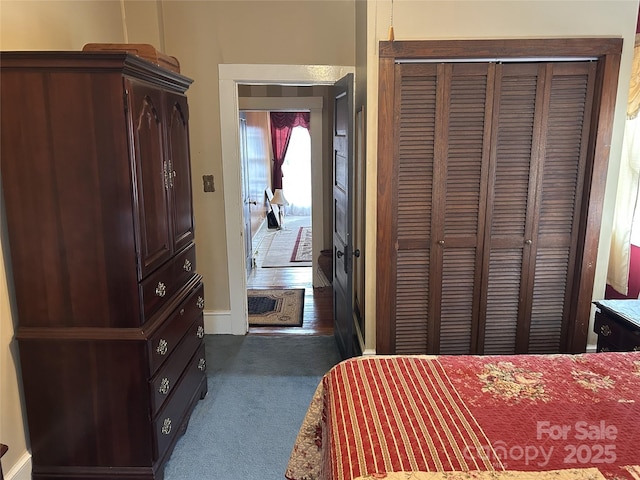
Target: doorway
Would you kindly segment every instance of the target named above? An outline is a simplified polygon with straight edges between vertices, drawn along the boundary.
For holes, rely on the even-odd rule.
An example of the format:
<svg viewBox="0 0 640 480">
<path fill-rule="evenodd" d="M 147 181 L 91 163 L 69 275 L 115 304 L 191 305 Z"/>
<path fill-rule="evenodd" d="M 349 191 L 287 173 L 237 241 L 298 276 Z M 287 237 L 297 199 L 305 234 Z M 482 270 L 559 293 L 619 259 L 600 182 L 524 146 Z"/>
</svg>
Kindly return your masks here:
<svg viewBox="0 0 640 480">
<path fill-rule="evenodd" d="M 261 102 L 250 96 L 254 92 L 251 86 L 241 85 L 239 89 L 240 116 L 246 118 L 250 138 L 248 142 L 239 141 L 249 146 L 247 156 L 250 160 L 243 168 L 244 188 L 250 189 L 251 202 L 250 223 L 245 211 L 244 221 L 255 226 L 251 231 L 251 248 L 248 252 L 253 258 L 253 267 L 247 275 L 247 289 L 304 289 L 303 327 L 283 328 L 259 326 L 249 328 L 249 334 L 332 334 L 331 296 L 328 291 L 330 284 L 312 257 L 312 252 L 323 248 L 322 243 L 314 248 L 311 240 L 313 217 L 324 210 L 312 204 L 312 191 L 323 191 L 322 168 L 312 168 L 312 155 L 310 110 L 290 109 L 291 104 L 307 103 L 322 110 L 322 98 L 276 97 L 282 109 L 274 110 L 258 109 L 260 103 L 269 106 L 273 101 Z M 265 197 L 265 187 L 274 188 L 275 182 L 272 178 L 274 152 L 272 130 L 279 123 L 286 125 L 291 122 L 290 136 L 281 137 L 282 145 L 277 149 L 282 160 L 282 187 L 272 199 L 272 190 Z M 284 201 L 285 205 L 273 207 L 278 225 L 269 229 L 265 215 L 270 208 L 267 196 L 272 205 Z M 314 124 L 314 143 L 322 143 L 323 126 Z M 322 232 L 315 236 L 314 241 L 322 242 Z M 328 223 L 321 216 L 316 224 Z M 322 277 L 322 284 L 317 282 L 318 272 Z M 247 104 L 252 104 L 253 109 L 246 109 Z M 318 155 L 315 163 L 323 161 Z"/>
<path fill-rule="evenodd" d="M 243 225 L 242 221 L 238 139 L 239 109 L 238 84 L 307 86 L 316 85 L 333 85 L 337 80 L 354 71 L 354 67 L 330 66 L 286 65 L 219 65 L 219 89 L 223 162 L 223 175 L 225 206 L 225 223 L 227 235 L 227 256 L 230 308 L 228 316 L 214 324 L 207 325 L 207 333 L 228 333 L 242 335 L 248 331 L 248 322 L 246 290 L 247 286 L 244 259 Z M 321 142 L 314 142 L 314 124 L 322 126 L 322 107 L 309 108 L 311 115 L 311 125 L 312 151 L 319 150 L 320 164 L 312 160 L 312 169 L 320 168 L 319 175 L 324 175 L 322 170 L 323 146 Z M 317 206 L 325 211 L 325 199 L 322 190 L 313 189 L 313 232 L 323 232 L 322 217 L 316 220 Z M 314 237 L 314 244 L 321 248 L 323 241 L 316 242 Z M 269 101 L 282 101 L 276 98 L 265 97 Z M 278 109 L 278 106 L 267 106 L 266 109 Z M 318 121 L 314 122 L 314 115 L 318 115 Z M 287 98 L 287 100 L 299 100 L 299 98 Z"/>
</svg>

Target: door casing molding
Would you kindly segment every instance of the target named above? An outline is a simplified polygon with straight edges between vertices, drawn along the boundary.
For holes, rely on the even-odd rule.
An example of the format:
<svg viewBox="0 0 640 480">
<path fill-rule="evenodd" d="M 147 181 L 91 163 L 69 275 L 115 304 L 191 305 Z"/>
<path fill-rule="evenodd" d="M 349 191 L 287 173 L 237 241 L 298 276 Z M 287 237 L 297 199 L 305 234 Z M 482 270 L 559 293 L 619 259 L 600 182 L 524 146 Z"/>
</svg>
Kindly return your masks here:
<svg viewBox="0 0 640 480">
<path fill-rule="evenodd" d="M 239 113 L 238 84 L 312 85 L 331 85 L 349 73 L 355 73 L 355 67 L 341 66 L 232 64 L 219 64 L 219 92 L 225 219 L 230 309 L 231 318 L 224 331 L 206 332 L 245 335 L 248 330 L 248 322 L 246 288 L 246 272 L 244 262 L 244 247 L 242 213 L 241 180 L 239 142 Z M 315 205 L 316 198 L 312 198 Z"/>
</svg>

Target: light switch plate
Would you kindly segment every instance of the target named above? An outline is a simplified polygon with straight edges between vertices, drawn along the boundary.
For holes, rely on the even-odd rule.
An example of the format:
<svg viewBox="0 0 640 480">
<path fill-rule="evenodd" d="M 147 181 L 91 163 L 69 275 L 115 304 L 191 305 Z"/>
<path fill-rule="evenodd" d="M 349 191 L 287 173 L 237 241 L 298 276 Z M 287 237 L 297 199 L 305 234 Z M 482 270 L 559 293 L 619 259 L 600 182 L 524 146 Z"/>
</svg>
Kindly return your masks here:
<svg viewBox="0 0 640 480">
<path fill-rule="evenodd" d="M 213 175 L 203 175 L 203 180 L 204 192 L 215 192 L 214 179 Z"/>
</svg>

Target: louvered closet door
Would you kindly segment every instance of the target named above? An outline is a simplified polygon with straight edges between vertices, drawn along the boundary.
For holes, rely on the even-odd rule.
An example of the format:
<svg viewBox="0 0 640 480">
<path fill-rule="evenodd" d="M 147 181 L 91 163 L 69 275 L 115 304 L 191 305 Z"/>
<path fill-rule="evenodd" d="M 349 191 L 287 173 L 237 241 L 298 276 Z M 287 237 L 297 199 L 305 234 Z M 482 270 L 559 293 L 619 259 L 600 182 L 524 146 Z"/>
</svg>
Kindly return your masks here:
<svg viewBox="0 0 640 480">
<path fill-rule="evenodd" d="M 434 330 L 434 351 L 443 354 L 456 354 L 475 353 L 480 300 L 479 288 L 482 276 L 482 247 L 490 133 L 489 117 L 491 110 L 494 65 L 484 64 L 445 64 L 439 66 L 439 100 L 442 104 L 436 125 L 436 158 L 434 180 L 434 247 L 432 251 L 432 284 L 434 303 L 434 312 L 432 326 Z"/>
<path fill-rule="evenodd" d="M 432 238 L 432 213 L 434 174 L 434 146 L 435 138 L 437 65 L 397 65 L 395 69 L 397 81 L 395 99 L 400 121 L 396 124 L 397 156 L 396 221 L 396 267 L 395 298 L 389 301 L 395 301 L 395 352 L 400 353 L 426 353 L 431 339 L 428 333 L 430 314 L 430 262 Z"/>
<path fill-rule="evenodd" d="M 479 350 L 486 354 L 515 354 L 518 328 L 526 323 L 527 300 L 526 283 L 521 280 L 527 272 L 525 264 L 529 257 L 533 230 L 536 184 L 536 159 L 531 154 L 539 148 L 539 135 L 542 119 L 543 83 L 538 81 L 545 68 L 543 64 L 506 64 L 497 66 L 495 102 L 493 113 L 493 145 L 490 164 L 490 185 L 487 209 L 487 224 L 484 254 L 488 266 L 482 288 L 483 307 L 480 322 L 481 335 Z"/>
<path fill-rule="evenodd" d="M 582 193 L 581 186 L 584 181 L 584 140 L 588 135 L 583 119 L 588 112 L 593 87 L 590 79 L 596 68 L 590 63 L 503 64 L 497 67 L 489 195 L 487 209 L 487 226 L 484 247 L 485 261 L 488 266 L 482 288 L 482 299 L 486 302 L 482 309 L 480 351 L 494 354 L 560 352 L 572 281 L 570 264 L 574 261 L 578 215 L 576 201 Z"/>
<path fill-rule="evenodd" d="M 530 324 L 524 324 L 523 329 L 528 335 L 528 339 L 523 335 L 519 342 L 520 350 L 532 353 L 559 352 L 562 347 L 567 326 L 572 291 L 574 266 L 576 260 L 578 228 L 581 213 L 576 206 L 583 194 L 589 133 L 591 112 L 596 70 L 596 64 L 591 62 L 550 64 L 546 66 L 545 113 L 541 131 L 537 196 L 535 209 L 537 213 L 531 255 L 531 270 L 528 289 L 531 300 Z"/>
<path fill-rule="evenodd" d="M 400 120 L 395 131 L 397 153 L 395 293 L 395 353 L 486 353 L 559 352 L 563 344 L 570 301 L 580 212 L 576 210 L 584 181 L 586 141 L 593 89 L 595 65 L 588 62 L 561 63 L 457 64 L 400 64 L 395 67 L 396 80 L 395 109 Z"/>
<path fill-rule="evenodd" d="M 486 195 L 486 169 L 489 140 L 487 120 L 491 103 L 491 66 L 479 64 L 397 65 L 396 70 L 397 80 L 396 104 L 400 118 L 396 133 L 398 154 L 396 286 L 395 344 L 397 353 L 469 353 L 474 351 L 479 300 L 478 287 L 481 277 L 481 248 L 484 202 Z"/>
</svg>

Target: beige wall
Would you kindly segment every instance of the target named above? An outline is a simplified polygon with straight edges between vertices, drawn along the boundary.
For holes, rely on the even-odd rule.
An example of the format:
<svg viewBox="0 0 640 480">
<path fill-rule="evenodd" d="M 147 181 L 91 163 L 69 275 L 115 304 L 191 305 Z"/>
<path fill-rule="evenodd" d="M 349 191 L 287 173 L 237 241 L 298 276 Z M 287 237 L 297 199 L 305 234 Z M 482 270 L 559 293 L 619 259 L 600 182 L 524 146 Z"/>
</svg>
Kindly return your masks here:
<svg viewBox="0 0 640 480">
<path fill-rule="evenodd" d="M 624 37 L 624 43 L 606 193 L 593 299 L 603 298 L 605 283 L 616 187 L 617 183 L 631 62 L 638 7 L 638 0 L 557 0 L 552 2 L 540 0 L 499 1 L 455 0 L 404 0 L 393 2 L 395 40 L 566 37 L 599 36 Z M 367 113 L 367 229 L 366 266 L 367 272 L 375 272 L 375 214 L 377 131 L 378 41 L 387 40 L 392 2 L 388 0 L 370 0 L 368 4 L 367 57 L 367 90 L 368 94 Z M 367 276 L 366 296 L 367 326 L 367 347 L 375 348 L 375 276 Z M 595 343 L 591 332 L 591 343 Z"/>
<path fill-rule="evenodd" d="M 352 0 L 291 2 L 287 1 L 260 1 L 163 1 L 163 10 L 166 51 L 180 60 L 183 73 L 196 80 L 189 91 L 190 109 L 190 130 L 192 149 L 192 171 L 196 187 L 202 183 L 197 180 L 206 174 L 213 174 L 216 182 L 216 193 L 204 193 L 197 187 L 194 192 L 194 204 L 197 232 L 198 268 L 205 281 L 206 311 L 222 311 L 230 309 L 225 230 L 218 226 L 225 225 L 218 89 L 218 64 L 354 65 L 354 5 Z"/>
</svg>

